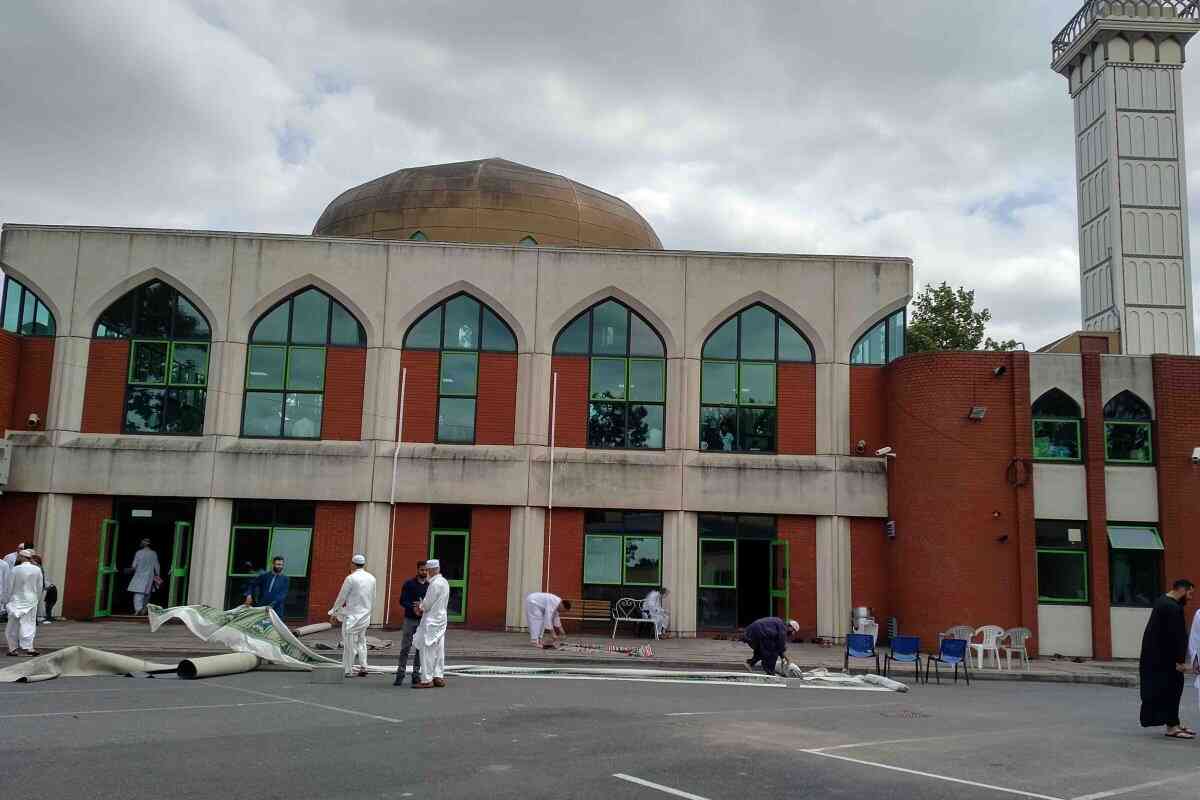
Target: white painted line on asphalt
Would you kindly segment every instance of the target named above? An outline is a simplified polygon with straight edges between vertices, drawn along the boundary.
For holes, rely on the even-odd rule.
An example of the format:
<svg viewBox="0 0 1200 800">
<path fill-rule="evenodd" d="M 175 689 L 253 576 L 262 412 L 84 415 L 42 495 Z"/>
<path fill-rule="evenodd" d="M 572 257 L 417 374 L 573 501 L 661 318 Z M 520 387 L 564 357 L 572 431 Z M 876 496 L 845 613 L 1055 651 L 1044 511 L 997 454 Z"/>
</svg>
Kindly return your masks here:
<svg viewBox="0 0 1200 800">
<path fill-rule="evenodd" d="M 1031 728 L 1005 729 L 969 732 L 926 737 L 912 737 L 851 743 L 811 749 L 802 751 L 818 754 L 833 750 L 839 750 L 878 746 L 893 744 L 902 744 L 974 737 L 1002 735 L 1016 733 L 1026 733 L 1036 731 L 1043 731 L 1074 724 L 1076 723 L 1065 723 L 1060 725 Z"/>
<path fill-rule="evenodd" d="M 904 705 L 898 701 L 893 703 L 840 705 L 824 706 L 814 706 L 760 709 L 743 709 L 716 711 L 682 712 L 674 712 L 665 714 L 666 717 L 679 717 L 725 715 L 738 715 L 764 713 L 773 713 L 797 711 L 850 710 L 869 710 L 889 706 Z"/>
<path fill-rule="evenodd" d="M 578 680 L 635 682 L 665 684 L 680 684 L 698 686 L 737 686 L 759 688 L 774 688 L 787 689 L 786 684 L 760 683 L 752 683 L 736 681 L 716 680 L 658 679 L 612 676 L 555 675 L 543 674 L 502 674 L 462 673 L 454 676 L 464 678 L 560 680 Z"/>
<path fill-rule="evenodd" d="M 1066 800 L 1063 798 L 968 780 L 916 770 L 824 752 L 817 750 L 801 750 L 801 752 L 820 757 L 838 760 L 917 776 L 1009 794 L 1041 800 Z"/>
<path fill-rule="evenodd" d="M 622 773 L 614 773 L 613 777 L 629 782 L 650 788 L 679 797 L 686 798 L 689 800 L 710 800 L 708 798 L 663 785 Z"/>
<path fill-rule="evenodd" d="M 393 723 L 402 723 L 404 720 L 333 706 L 327 705 L 285 696 L 218 683 L 211 683 L 210 685 L 270 698 L 291 703 L 295 703 L 354 716 L 358 716 Z"/>
<path fill-rule="evenodd" d="M 253 702 L 227 704 L 151 707 L 55 712 L 10 714 L 0 715 L 0 719 L 37 718 L 110 714 L 145 712 L 201 710 L 235 708 L 278 704 L 282 704 L 286 701 L 257 701 Z"/>
<path fill-rule="evenodd" d="M 1152 788 L 1174 782 L 1193 779 L 1200 776 L 1200 772 L 1193 772 L 1122 788 L 1109 790 L 1075 797 L 1071 800 L 1100 800 L 1121 795 Z"/>
</svg>

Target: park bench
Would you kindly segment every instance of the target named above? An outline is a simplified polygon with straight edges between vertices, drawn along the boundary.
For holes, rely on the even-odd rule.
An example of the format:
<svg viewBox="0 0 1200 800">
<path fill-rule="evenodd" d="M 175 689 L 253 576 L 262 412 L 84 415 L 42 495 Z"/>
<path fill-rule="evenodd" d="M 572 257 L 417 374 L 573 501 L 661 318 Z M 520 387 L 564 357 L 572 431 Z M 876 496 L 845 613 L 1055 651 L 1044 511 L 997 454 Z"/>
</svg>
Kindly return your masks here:
<svg viewBox="0 0 1200 800">
<path fill-rule="evenodd" d="M 610 638 L 614 639 L 619 623 L 626 622 L 634 623 L 636 633 L 636 624 L 641 623 L 648 623 L 654 626 L 654 620 L 645 617 L 643 611 L 643 600 L 626 597 L 619 600 L 612 612 L 613 630 Z M 657 639 L 657 627 L 654 632 Z"/>
<path fill-rule="evenodd" d="M 608 622 L 612 617 L 610 600 L 593 600 L 566 598 L 571 605 L 571 610 L 559 609 L 559 618 L 564 621 L 569 620 L 585 622 L 596 621 Z"/>
</svg>

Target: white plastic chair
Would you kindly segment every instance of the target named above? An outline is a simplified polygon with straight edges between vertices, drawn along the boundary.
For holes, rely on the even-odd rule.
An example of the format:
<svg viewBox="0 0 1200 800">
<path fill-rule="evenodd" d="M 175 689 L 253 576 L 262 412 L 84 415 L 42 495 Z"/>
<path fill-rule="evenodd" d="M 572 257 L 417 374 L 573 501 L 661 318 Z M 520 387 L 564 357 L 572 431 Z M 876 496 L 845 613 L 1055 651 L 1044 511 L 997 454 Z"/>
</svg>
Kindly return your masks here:
<svg viewBox="0 0 1200 800">
<path fill-rule="evenodd" d="M 942 640 L 947 639 L 961 639 L 970 642 L 975 633 L 975 629 L 969 625 L 956 625 L 939 634 L 939 649 Z"/>
<path fill-rule="evenodd" d="M 986 625 L 974 630 L 973 636 L 980 636 L 981 642 L 970 642 L 969 649 L 977 655 L 978 669 L 983 669 L 986 654 L 990 652 L 994 656 L 997 670 L 1002 669 L 999 650 L 999 641 L 1005 636 L 1006 632 L 1004 628 L 994 625 Z"/>
<path fill-rule="evenodd" d="M 878 644 L 879 626 L 877 622 L 868 621 L 860 623 L 858 633 L 867 634 L 871 635 L 874 643 Z"/>
<path fill-rule="evenodd" d="M 1032 636 L 1032 631 L 1024 626 L 1007 630 L 1003 638 L 1008 640 L 1008 645 L 1000 645 L 1000 650 L 1007 654 L 1008 669 L 1012 671 L 1012 662 L 1014 654 L 1018 655 L 1022 666 L 1027 672 L 1030 668 L 1030 661 L 1027 650 L 1026 643 Z"/>
</svg>

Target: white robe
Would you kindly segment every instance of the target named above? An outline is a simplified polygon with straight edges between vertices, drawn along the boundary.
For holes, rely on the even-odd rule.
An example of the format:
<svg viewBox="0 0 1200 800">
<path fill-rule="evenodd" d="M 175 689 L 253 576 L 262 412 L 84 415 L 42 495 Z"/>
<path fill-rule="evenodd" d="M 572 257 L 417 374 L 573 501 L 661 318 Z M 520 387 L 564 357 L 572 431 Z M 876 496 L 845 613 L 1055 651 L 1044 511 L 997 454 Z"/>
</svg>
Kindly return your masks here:
<svg viewBox="0 0 1200 800">
<path fill-rule="evenodd" d="M 3 560 L 9 565 L 10 569 L 16 567 L 17 551 L 12 552 L 4 556 Z"/>
<path fill-rule="evenodd" d="M 11 589 L 6 607 L 8 618 L 5 632 L 9 650 L 32 649 L 36 631 L 37 611 L 42 595 L 44 585 L 42 571 L 36 564 L 25 562 L 12 569 Z"/>
<path fill-rule="evenodd" d="M 445 578 L 439 574 L 430 579 L 425 596 L 420 603 L 421 618 L 415 637 L 421 655 L 421 681 L 427 683 L 436 678 L 444 678 L 445 646 L 445 635 L 448 623 L 448 616 L 447 612 L 450 588 Z"/>
<path fill-rule="evenodd" d="M 343 665 L 345 674 L 350 675 L 356 662 L 365 668 L 367 664 L 366 634 L 370 624 L 376 593 L 376 578 L 361 567 L 346 577 L 329 615 L 341 621 L 343 641 Z"/>
<path fill-rule="evenodd" d="M 153 578 L 160 574 L 160 567 L 157 553 L 152 549 L 147 547 L 138 550 L 131 565 L 134 573 L 127 587 L 127 591 L 138 594 L 150 594 L 153 589 Z"/>
<path fill-rule="evenodd" d="M 643 601 L 643 610 L 644 618 L 654 621 L 656 637 L 661 636 L 667 629 L 669 625 L 669 614 L 662 604 L 662 594 L 656 590 L 651 590 Z"/>
<path fill-rule="evenodd" d="M 0 559 L 0 607 L 4 607 L 7 603 L 10 590 L 11 576 L 12 567 L 4 559 Z"/>
<path fill-rule="evenodd" d="M 525 603 L 526 618 L 532 641 L 538 641 L 547 629 L 562 628 L 561 622 L 558 616 L 562 600 L 556 595 L 545 592 L 535 592 L 527 595 Z"/>
<path fill-rule="evenodd" d="M 1188 651 L 1188 664 L 1192 672 L 1196 675 L 1194 684 L 1199 691 L 1200 689 L 1200 674 L 1197 670 L 1200 665 L 1200 610 L 1198 610 L 1194 616 L 1190 631 Z M 1200 699 L 1200 692 L 1198 692 L 1198 699 Z"/>
</svg>

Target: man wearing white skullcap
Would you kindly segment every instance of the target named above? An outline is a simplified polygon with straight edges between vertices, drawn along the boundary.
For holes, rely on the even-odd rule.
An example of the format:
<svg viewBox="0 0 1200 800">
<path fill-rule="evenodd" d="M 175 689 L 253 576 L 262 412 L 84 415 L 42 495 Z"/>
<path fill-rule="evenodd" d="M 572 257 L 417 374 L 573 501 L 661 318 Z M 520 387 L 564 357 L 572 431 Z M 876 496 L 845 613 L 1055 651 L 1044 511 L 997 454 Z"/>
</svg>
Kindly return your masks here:
<svg viewBox="0 0 1200 800">
<path fill-rule="evenodd" d="M 757 620 L 745 628 L 742 640 L 753 648 L 752 658 L 746 660 L 747 668 L 753 672 L 754 665 L 761 661 L 763 670 L 769 675 L 776 675 L 776 662 L 781 658 L 786 661 L 785 653 L 789 639 L 796 636 L 800 628 L 799 624 L 794 620 L 784 620 L 777 617 L 768 617 Z"/>
<path fill-rule="evenodd" d="M 450 589 L 449 584 L 440 572 L 440 560 L 431 558 L 426 564 L 428 587 L 424 598 L 420 601 L 421 619 L 416 634 L 417 644 L 419 649 L 421 679 L 419 683 L 414 683 L 414 688 L 444 688 L 445 637 L 448 621 L 447 611 Z"/>
<path fill-rule="evenodd" d="M 366 558 L 360 554 L 355 554 L 351 559 L 353 570 L 346 578 L 329 614 L 332 620 L 342 624 L 343 652 L 343 666 L 346 677 L 354 675 L 362 677 L 366 675 L 367 659 L 366 634 L 370 624 L 376 591 L 376 578 L 365 570 Z"/>
<path fill-rule="evenodd" d="M 18 552 L 17 563 L 12 572 L 9 596 L 7 604 L 8 618 L 5 630 L 9 657 L 21 654 L 39 655 L 33 646 L 36 629 L 37 612 L 44 588 L 42 571 L 32 560 L 34 553 L 31 549 L 24 549 Z"/>
</svg>

